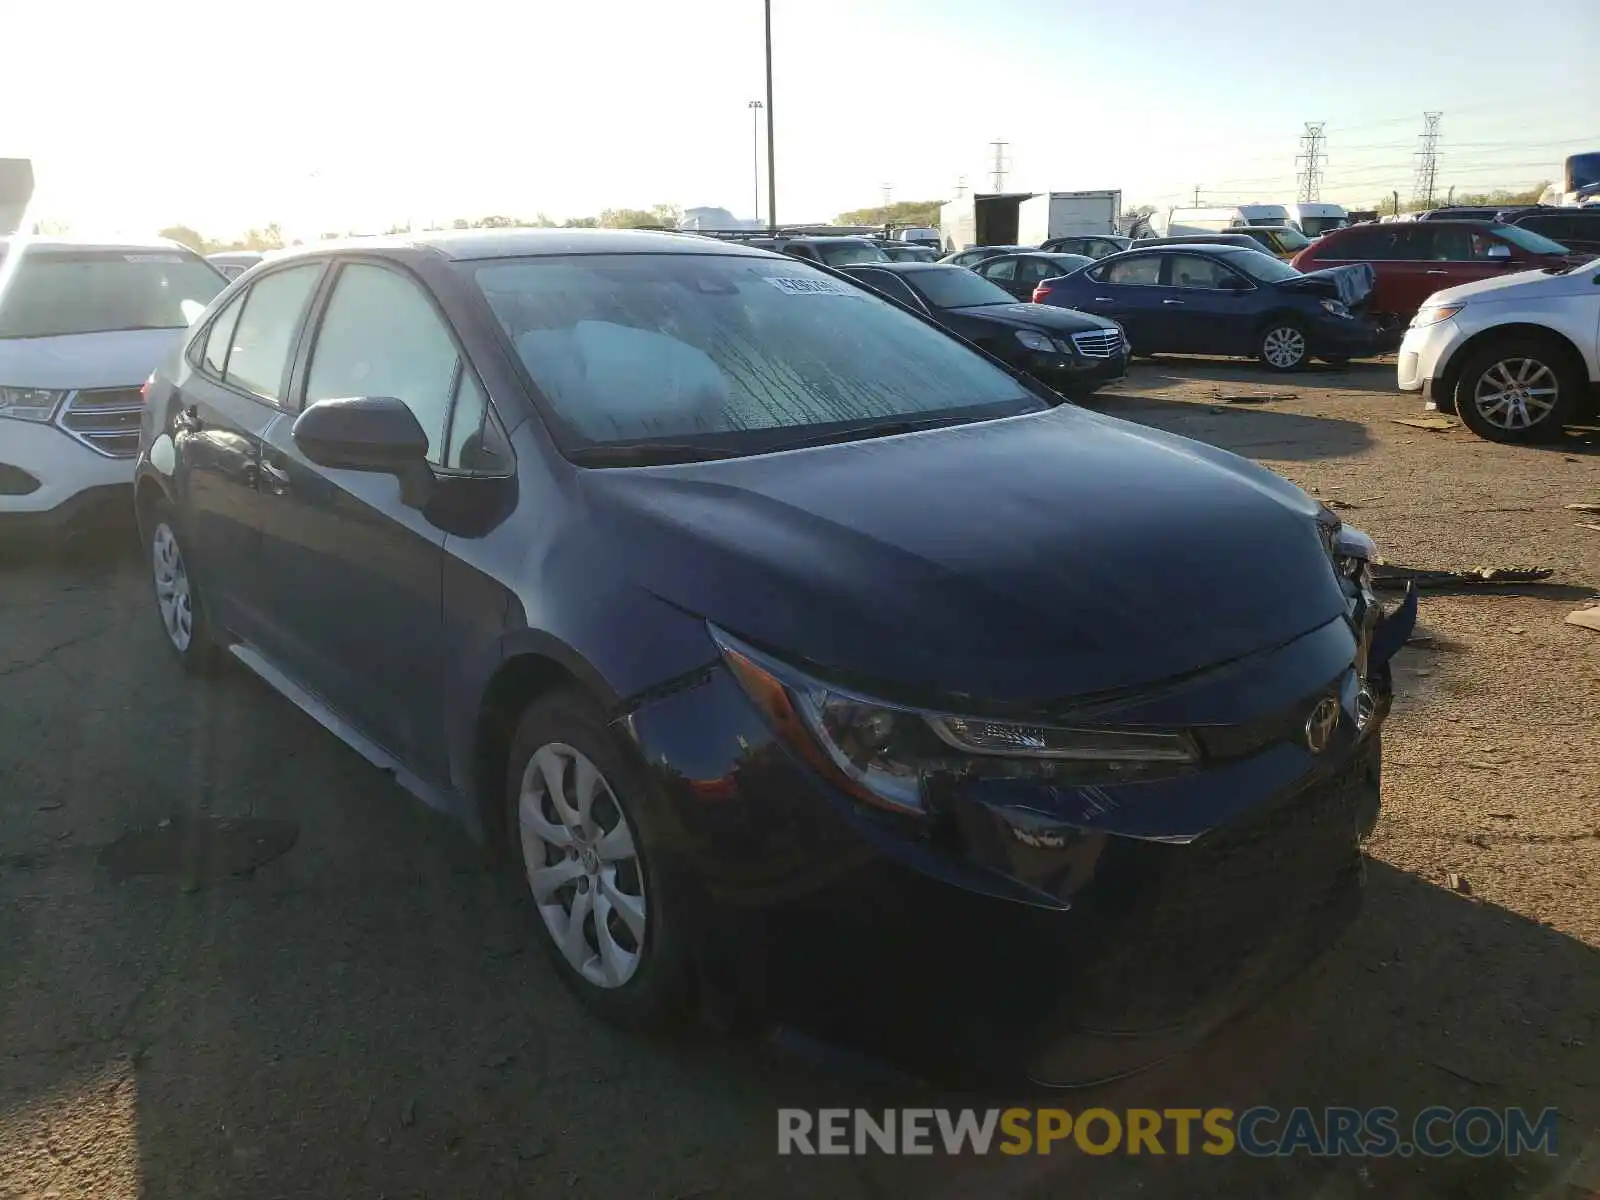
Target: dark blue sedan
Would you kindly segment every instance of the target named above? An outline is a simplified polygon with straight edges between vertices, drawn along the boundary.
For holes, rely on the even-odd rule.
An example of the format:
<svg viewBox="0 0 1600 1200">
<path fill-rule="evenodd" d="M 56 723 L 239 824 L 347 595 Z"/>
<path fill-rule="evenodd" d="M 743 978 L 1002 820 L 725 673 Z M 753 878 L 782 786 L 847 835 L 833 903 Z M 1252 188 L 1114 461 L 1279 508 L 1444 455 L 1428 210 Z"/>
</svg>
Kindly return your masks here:
<svg viewBox="0 0 1600 1200">
<path fill-rule="evenodd" d="M 1215 245 L 1167 245 L 1108 256 L 1093 267 L 1039 284 L 1033 302 L 1072 308 L 1108 317 L 1122 325 L 1136 354 L 1173 353 L 1255 357 L 1271 370 L 1302 370 L 1314 356 L 1335 364 L 1376 352 L 1378 335 L 1360 312 L 1372 285 L 1372 267 L 1362 264 L 1304 273 L 1258 250 Z"/>
<path fill-rule="evenodd" d="M 704 1011 L 736 1029 L 789 1028 L 937 1069 L 1061 1082 L 1100 1080 L 1170 1057 L 1316 954 L 1353 914 L 1363 870 L 1359 839 L 1376 821 L 1390 657 L 1406 637 L 1412 609 L 1386 618 L 1370 589 L 1371 542 L 1284 479 L 1219 449 L 1082 410 L 913 312 L 833 273 L 787 256 L 673 233 L 546 230 L 447 235 L 307 247 L 264 262 L 227 288 L 148 383 L 135 490 L 162 637 L 185 670 L 231 661 L 252 671 L 420 798 L 459 816 L 516 868 L 534 938 L 566 985 L 601 1015 L 637 1028 Z"/>
</svg>

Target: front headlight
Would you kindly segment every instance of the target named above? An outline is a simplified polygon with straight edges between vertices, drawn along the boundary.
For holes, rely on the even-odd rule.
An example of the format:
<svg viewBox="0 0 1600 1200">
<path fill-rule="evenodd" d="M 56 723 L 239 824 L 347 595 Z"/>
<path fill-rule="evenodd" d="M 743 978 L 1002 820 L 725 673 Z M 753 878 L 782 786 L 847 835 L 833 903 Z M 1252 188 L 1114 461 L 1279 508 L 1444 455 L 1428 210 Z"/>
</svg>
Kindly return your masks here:
<svg viewBox="0 0 1600 1200">
<path fill-rule="evenodd" d="M 1071 728 L 1001 721 L 926 710 L 870 698 L 811 677 L 759 652 L 711 625 L 712 636 L 732 672 L 775 729 L 801 756 L 843 790 L 874 805 L 905 813 L 925 814 L 924 780 L 935 772 L 956 774 L 999 759 L 1033 763 L 1034 773 L 1046 772 L 1052 764 L 1098 764 L 1113 769 L 1119 764 L 1190 763 L 1199 758 L 1191 739 L 1180 733 Z"/>
<path fill-rule="evenodd" d="M 40 422 L 50 421 L 57 407 L 67 395 L 67 391 L 36 388 L 0 386 L 0 417 Z"/>
<path fill-rule="evenodd" d="M 1419 309 L 1409 324 L 1411 328 L 1419 328 L 1439 323 L 1452 317 L 1462 310 L 1465 306 L 1461 304 L 1451 305 L 1426 305 Z"/>
<path fill-rule="evenodd" d="M 1320 306 L 1331 315 L 1342 318 L 1349 318 L 1351 314 L 1347 306 L 1341 301 L 1334 299 L 1323 299 Z"/>
<path fill-rule="evenodd" d="M 1055 345 L 1049 337 L 1042 333 L 1031 330 L 1017 330 L 1016 335 L 1017 341 L 1024 347 L 1031 350 L 1049 352 L 1056 350 Z"/>
<path fill-rule="evenodd" d="M 1375 542 L 1368 534 L 1344 523 L 1338 515 L 1325 506 L 1319 506 L 1318 518 L 1318 532 L 1337 573 L 1343 578 L 1363 583 L 1370 575 L 1370 567 L 1378 558 Z"/>
</svg>

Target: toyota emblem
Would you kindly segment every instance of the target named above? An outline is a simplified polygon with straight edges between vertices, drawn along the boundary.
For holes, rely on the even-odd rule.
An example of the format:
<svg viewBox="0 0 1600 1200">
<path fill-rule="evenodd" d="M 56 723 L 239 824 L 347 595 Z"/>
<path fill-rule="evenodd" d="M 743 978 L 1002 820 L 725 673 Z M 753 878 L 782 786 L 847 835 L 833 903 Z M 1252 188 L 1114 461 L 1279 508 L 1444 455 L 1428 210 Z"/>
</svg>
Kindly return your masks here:
<svg viewBox="0 0 1600 1200">
<path fill-rule="evenodd" d="M 1304 727 L 1304 736 L 1307 747 L 1313 754 L 1320 754 L 1326 749 L 1338 725 L 1340 713 L 1338 701 L 1334 696 L 1327 696 L 1318 702 L 1307 718 Z"/>
</svg>

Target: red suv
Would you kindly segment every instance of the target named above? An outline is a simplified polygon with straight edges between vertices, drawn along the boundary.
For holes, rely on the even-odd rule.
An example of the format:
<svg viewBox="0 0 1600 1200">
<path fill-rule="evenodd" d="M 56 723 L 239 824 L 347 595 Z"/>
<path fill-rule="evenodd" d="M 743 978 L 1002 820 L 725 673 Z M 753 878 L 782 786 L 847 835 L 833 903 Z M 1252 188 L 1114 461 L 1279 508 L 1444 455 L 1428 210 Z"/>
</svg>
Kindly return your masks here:
<svg viewBox="0 0 1600 1200">
<path fill-rule="evenodd" d="M 1568 267 L 1586 260 L 1588 256 L 1573 255 L 1567 247 L 1524 228 L 1484 221 L 1406 221 L 1349 226 L 1329 232 L 1296 255 L 1291 264 L 1304 273 L 1357 261 L 1372 264 L 1376 280 L 1366 308 L 1380 323 L 1405 325 L 1429 296 L 1446 288 L 1502 274 L 1552 266 Z"/>
</svg>

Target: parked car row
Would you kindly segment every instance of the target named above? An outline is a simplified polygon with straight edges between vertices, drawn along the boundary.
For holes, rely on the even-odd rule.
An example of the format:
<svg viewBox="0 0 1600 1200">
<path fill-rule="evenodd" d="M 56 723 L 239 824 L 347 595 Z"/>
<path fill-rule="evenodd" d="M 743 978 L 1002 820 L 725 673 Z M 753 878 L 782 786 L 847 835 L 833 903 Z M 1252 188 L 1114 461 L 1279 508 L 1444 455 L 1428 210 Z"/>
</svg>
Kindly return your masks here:
<svg viewBox="0 0 1600 1200">
<path fill-rule="evenodd" d="M 1363 878 L 1360 842 L 1376 821 L 1391 660 L 1415 622 L 1415 594 L 1387 614 L 1371 591 L 1372 542 L 1280 476 L 1219 449 L 1066 405 L 1030 371 L 1114 370 L 1122 331 L 1107 317 L 1017 302 L 991 282 L 958 266 L 869 260 L 831 266 L 671 233 L 510 229 L 304 248 L 256 266 L 215 298 L 149 380 L 138 444 L 136 504 L 162 636 L 183 669 L 241 663 L 418 796 L 460 818 L 509 858 L 525 888 L 532 932 L 566 985 L 593 1011 L 629 1027 L 655 1027 L 700 1010 L 757 1032 L 778 1024 L 937 1076 L 1051 1085 L 1096 1083 L 1171 1058 L 1315 958 L 1356 914 Z M 1042 356 L 1021 372 L 1010 348 Z"/>
</svg>

